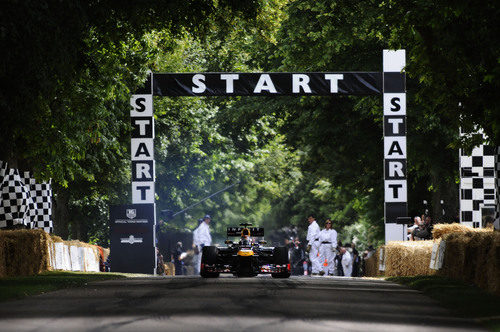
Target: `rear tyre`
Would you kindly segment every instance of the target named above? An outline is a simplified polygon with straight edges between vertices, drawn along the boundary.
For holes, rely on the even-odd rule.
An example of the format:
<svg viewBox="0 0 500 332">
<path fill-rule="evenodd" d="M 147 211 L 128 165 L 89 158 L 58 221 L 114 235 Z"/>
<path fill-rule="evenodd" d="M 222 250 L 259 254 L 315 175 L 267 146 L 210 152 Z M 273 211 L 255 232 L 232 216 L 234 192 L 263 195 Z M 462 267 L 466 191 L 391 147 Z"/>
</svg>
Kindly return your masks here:
<svg viewBox="0 0 500 332">
<path fill-rule="evenodd" d="M 274 264 L 278 265 L 287 265 L 289 264 L 288 251 L 286 247 L 275 247 L 273 251 Z M 274 278 L 288 278 L 290 277 L 290 273 L 291 272 L 287 271 L 286 272 L 278 273 L 273 273 L 270 275 Z"/>
<path fill-rule="evenodd" d="M 202 255 L 201 262 L 202 266 L 207 265 L 212 265 L 216 264 L 217 260 L 217 247 L 213 246 L 206 246 L 202 248 Z M 200 276 L 204 278 L 215 278 L 219 277 L 219 273 L 217 272 L 207 272 L 203 270 L 205 269 L 201 269 L 200 272 Z"/>
</svg>

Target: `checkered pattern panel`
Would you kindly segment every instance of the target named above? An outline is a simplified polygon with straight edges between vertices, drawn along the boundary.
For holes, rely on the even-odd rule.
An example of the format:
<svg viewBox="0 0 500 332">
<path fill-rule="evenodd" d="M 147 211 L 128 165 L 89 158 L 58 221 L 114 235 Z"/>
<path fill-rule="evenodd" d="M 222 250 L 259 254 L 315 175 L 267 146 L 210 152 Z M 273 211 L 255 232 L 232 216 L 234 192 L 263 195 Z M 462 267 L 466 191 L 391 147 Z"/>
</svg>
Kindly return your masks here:
<svg viewBox="0 0 500 332">
<path fill-rule="evenodd" d="M 34 207 L 33 201 L 29 192 L 16 169 L 8 169 L 2 180 L 1 189 L 0 214 L 0 228 L 11 227 L 19 225 L 23 226 L 31 229 L 33 217 L 33 211 L 30 211 L 30 207 Z"/>
<path fill-rule="evenodd" d="M 0 161 L 0 228 L 19 226 L 34 229 L 43 229 L 47 232 L 52 232 L 53 226 L 51 217 L 52 203 L 52 191 L 50 183 L 37 183 L 29 172 L 23 172 L 21 175 L 17 169 L 9 169 L 6 162 Z"/>
<path fill-rule="evenodd" d="M 53 229 L 52 221 L 51 217 L 52 207 L 52 191 L 50 182 L 48 183 L 37 183 L 36 181 L 30 172 L 23 172 L 23 180 L 25 184 L 29 189 L 34 202 L 34 208 L 33 212 L 34 216 L 32 226 L 33 229 L 43 229 L 47 232 L 51 233 Z"/>
<path fill-rule="evenodd" d="M 467 155 L 460 149 L 460 175 L 461 179 L 460 188 L 460 208 L 461 214 L 460 218 L 461 222 L 469 225 L 475 228 L 481 227 L 482 216 L 482 212 L 481 208 L 485 206 L 495 206 L 495 159 L 496 149 L 490 146 L 485 145 L 474 148 L 470 156 Z"/>
</svg>

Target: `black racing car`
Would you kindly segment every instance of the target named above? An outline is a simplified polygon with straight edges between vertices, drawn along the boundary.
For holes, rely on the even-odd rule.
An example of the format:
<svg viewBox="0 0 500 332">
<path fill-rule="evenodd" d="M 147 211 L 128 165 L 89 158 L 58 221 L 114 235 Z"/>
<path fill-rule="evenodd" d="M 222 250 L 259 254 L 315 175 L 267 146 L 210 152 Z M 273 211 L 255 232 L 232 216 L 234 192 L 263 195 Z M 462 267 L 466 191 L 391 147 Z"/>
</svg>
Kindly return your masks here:
<svg viewBox="0 0 500 332">
<path fill-rule="evenodd" d="M 228 240 L 224 242 L 228 245 L 223 247 L 209 246 L 202 247 L 202 255 L 200 271 L 200 275 L 205 278 L 214 278 L 218 277 L 220 273 L 231 273 L 236 276 L 241 277 L 251 277 L 261 274 L 270 274 L 275 278 L 288 278 L 290 275 L 290 266 L 289 262 L 288 251 L 286 247 L 267 247 L 265 241 L 255 242 L 252 237 L 264 237 L 264 229 L 260 227 L 248 227 L 252 224 L 244 223 L 237 227 L 227 227 L 227 237 L 240 236 L 238 243 Z"/>
</svg>

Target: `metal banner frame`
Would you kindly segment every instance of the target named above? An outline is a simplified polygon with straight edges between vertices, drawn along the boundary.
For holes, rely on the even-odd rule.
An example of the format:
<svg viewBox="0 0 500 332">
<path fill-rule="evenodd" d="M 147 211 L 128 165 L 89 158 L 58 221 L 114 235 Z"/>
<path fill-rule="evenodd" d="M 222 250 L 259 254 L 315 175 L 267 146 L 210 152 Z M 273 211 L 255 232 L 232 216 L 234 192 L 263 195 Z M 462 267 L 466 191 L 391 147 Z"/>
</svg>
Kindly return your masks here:
<svg viewBox="0 0 500 332">
<path fill-rule="evenodd" d="M 406 101 L 405 50 L 383 50 L 383 72 L 320 72 L 308 73 L 304 72 L 292 73 L 150 73 L 144 87 L 131 96 L 130 102 L 131 108 L 130 114 L 132 127 L 131 142 L 132 182 L 132 204 L 152 204 L 155 208 L 155 174 L 153 96 L 267 96 L 294 95 L 298 96 L 315 95 L 383 95 L 384 133 L 384 203 L 385 241 L 405 240 L 405 226 L 397 223 L 397 217 L 407 217 L 407 213 L 406 116 Z"/>
</svg>

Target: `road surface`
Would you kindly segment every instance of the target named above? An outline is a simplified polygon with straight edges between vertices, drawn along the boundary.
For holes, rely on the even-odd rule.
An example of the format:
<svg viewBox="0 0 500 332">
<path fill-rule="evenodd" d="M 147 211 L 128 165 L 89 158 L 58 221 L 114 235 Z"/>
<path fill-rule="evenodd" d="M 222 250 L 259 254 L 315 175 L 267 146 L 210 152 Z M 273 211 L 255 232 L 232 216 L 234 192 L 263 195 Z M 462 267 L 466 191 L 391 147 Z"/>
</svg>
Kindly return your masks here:
<svg viewBox="0 0 500 332">
<path fill-rule="evenodd" d="M 289 279 L 273 279 L 267 276 L 252 278 L 237 278 L 230 276 L 216 279 L 204 279 L 197 277 L 165 277 L 135 278 L 92 283 L 82 288 L 62 290 L 20 300 L 0 303 L 0 331 L 237 331 L 385 331 L 476 331 L 482 329 L 469 320 L 452 316 L 449 312 L 418 292 L 384 280 L 334 277 L 293 277 Z"/>
</svg>

